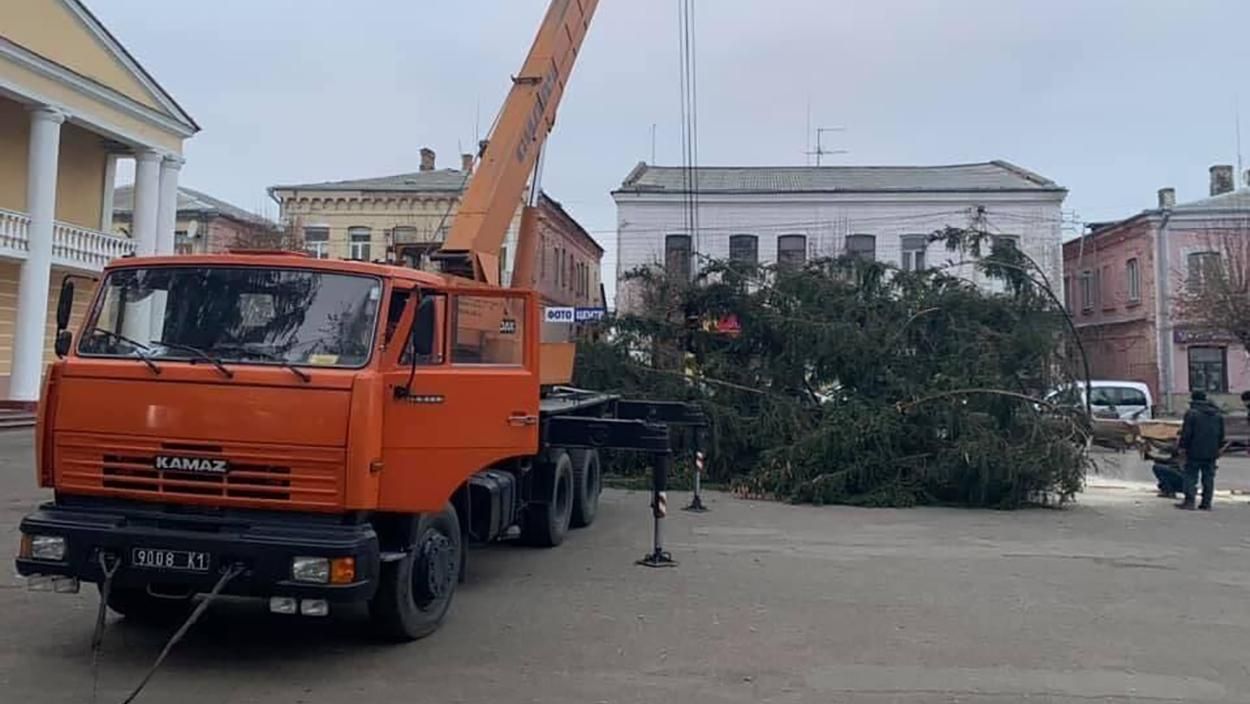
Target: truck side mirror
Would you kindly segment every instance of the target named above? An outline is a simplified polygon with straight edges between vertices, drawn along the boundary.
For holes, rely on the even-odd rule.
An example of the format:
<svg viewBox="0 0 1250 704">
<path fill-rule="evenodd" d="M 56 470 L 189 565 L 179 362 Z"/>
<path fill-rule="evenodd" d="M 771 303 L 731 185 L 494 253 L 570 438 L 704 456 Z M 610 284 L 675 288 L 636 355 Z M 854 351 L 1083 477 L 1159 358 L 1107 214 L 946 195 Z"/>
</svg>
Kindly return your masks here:
<svg viewBox="0 0 1250 704">
<path fill-rule="evenodd" d="M 58 331 L 54 343 L 54 352 L 58 358 L 64 358 L 68 353 L 72 344 L 72 333 L 68 330 L 63 329 Z"/>
<path fill-rule="evenodd" d="M 66 330 L 69 326 L 73 303 L 74 293 L 74 286 L 73 281 L 67 278 L 63 282 L 60 289 L 56 316 L 57 328 L 58 332 Z"/>
<path fill-rule="evenodd" d="M 427 296 L 422 299 L 416 313 L 412 334 L 414 353 L 417 357 L 428 357 L 432 355 L 435 336 L 436 314 L 436 302 L 434 297 Z"/>
</svg>

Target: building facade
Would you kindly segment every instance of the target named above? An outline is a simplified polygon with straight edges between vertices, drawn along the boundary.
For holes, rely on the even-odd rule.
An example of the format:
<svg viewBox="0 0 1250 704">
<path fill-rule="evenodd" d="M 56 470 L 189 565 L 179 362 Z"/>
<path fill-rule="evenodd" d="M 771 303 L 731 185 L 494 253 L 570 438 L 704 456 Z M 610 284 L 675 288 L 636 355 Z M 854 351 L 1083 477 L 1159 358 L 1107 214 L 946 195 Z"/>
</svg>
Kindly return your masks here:
<svg viewBox="0 0 1250 704">
<path fill-rule="evenodd" d="M 179 186 L 174 231 L 174 252 L 178 254 L 221 253 L 233 248 L 257 248 L 280 245 L 285 238 L 277 223 L 196 190 Z M 129 238 L 133 229 L 134 186 L 128 185 L 115 189 L 112 229 L 113 234 Z"/>
<path fill-rule="evenodd" d="M 145 254 L 173 251 L 175 200 L 183 142 L 200 128 L 79 0 L 29 0 L 0 3 L 0 393 L 12 403 L 33 404 L 39 397 L 43 369 L 51 356 L 55 316 L 49 303 L 65 274 L 99 272 L 110 259 L 134 252 Z M 111 235 L 115 176 L 118 159 L 134 159 L 137 183 L 132 238 Z M 74 318 L 80 317 L 88 295 L 80 290 Z"/>
<path fill-rule="evenodd" d="M 767 264 L 804 261 L 811 258 L 852 254 L 892 263 L 907 269 L 940 267 L 989 287 L 996 285 L 954 254 L 926 240 L 930 234 L 947 226 L 967 227 L 975 223 L 1018 245 L 1057 281 L 1061 273 L 1061 206 L 1067 191 L 1049 179 L 1003 161 L 947 166 L 703 167 L 693 170 L 639 164 L 612 195 L 618 208 L 617 278 L 639 267 L 661 265 L 691 276 L 704 260 L 731 259 Z M 638 303 L 627 284 L 618 284 L 616 307 L 627 310 Z M 686 219 L 690 191 L 697 191 L 698 229 L 692 233 Z"/>
<path fill-rule="evenodd" d="M 1156 206 L 1120 221 L 1092 226 L 1089 234 L 1064 244 L 1064 281 L 1069 311 L 1076 322 L 1094 377 L 1140 381 L 1149 385 L 1158 404 L 1173 411 L 1183 409 L 1191 390 L 1205 390 L 1229 408 L 1241 407 L 1237 395 L 1250 388 L 1250 361 L 1245 350 L 1231 338 L 1188 326 L 1177 306 L 1177 297 L 1186 286 L 1201 285 L 1203 272 L 1228 255 L 1222 241 L 1228 236 L 1250 238 L 1250 188 L 1234 189 L 1232 166 L 1212 166 L 1208 198 L 1177 204 L 1173 188 L 1159 190 Z"/>
<path fill-rule="evenodd" d="M 300 234 L 305 250 L 317 257 L 396 262 L 425 269 L 432 265 L 428 257 L 440 247 L 458 211 L 460 200 L 473 170 L 473 155 L 462 155 L 459 169 L 437 169 L 435 152 L 423 148 L 419 172 L 372 178 L 270 187 L 270 195 L 280 206 L 282 223 Z M 604 251 L 559 202 L 541 192 L 537 201 L 539 250 L 530 287 L 538 290 L 549 305 L 592 306 L 603 305 L 600 290 L 600 262 Z M 518 204 L 500 256 L 500 282 L 509 286 L 515 262 L 516 241 L 521 219 L 522 200 Z"/>
</svg>

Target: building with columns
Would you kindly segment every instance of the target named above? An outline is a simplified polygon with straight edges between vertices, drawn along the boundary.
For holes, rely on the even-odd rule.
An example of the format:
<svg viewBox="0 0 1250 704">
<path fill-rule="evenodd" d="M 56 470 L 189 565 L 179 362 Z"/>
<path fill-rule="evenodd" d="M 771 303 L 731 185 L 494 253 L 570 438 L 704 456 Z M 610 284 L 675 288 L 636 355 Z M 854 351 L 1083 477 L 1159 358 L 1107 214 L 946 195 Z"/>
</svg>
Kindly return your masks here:
<svg viewBox="0 0 1250 704">
<path fill-rule="evenodd" d="M 93 274 L 114 258 L 128 254 L 172 253 L 183 142 L 200 128 L 79 0 L 27 0 L 0 3 L 0 399 L 31 405 L 39 398 L 42 374 L 52 350 L 55 292 L 65 274 Z M 111 235 L 115 176 L 120 159 L 134 159 L 136 176 L 132 238 Z M 80 317 L 88 296 L 79 294 L 75 314 Z"/>
</svg>

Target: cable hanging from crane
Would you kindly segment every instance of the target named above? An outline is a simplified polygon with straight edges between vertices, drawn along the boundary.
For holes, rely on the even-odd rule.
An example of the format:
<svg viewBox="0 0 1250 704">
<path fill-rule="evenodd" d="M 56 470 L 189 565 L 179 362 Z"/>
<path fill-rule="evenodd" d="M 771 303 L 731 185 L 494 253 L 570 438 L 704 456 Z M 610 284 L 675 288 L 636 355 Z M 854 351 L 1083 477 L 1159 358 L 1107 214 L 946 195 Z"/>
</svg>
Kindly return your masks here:
<svg viewBox="0 0 1250 704">
<path fill-rule="evenodd" d="M 695 7 L 695 0 L 678 0 L 679 18 L 679 51 L 681 58 L 680 82 L 682 129 L 681 133 L 682 151 L 682 166 L 684 198 L 684 223 L 690 236 L 692 253 L 700 251 L 701 247 L 699 228 L 698 118 Z"/>
</svg>

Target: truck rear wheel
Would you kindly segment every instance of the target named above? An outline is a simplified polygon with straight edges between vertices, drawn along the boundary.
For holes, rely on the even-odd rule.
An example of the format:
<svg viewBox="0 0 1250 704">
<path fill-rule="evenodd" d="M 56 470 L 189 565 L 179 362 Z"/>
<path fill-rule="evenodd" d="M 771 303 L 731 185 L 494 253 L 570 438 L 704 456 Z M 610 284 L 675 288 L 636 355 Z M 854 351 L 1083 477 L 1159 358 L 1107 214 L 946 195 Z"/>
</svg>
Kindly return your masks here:
<svg viewBox="0 0 1250 704">
<path fill-rule="evenodd" d="M 596 449 L 575 450 L 570 453 L 573 467 L 573 500 L 571 520 L 571 527 L 579 528 L 591 525 L 595 519 L 602 485 L 599 454 Z"/>
<path fill-rule="evenodd" d="M 192 598 L 167 598 L 154 596 L 143 588 L 111 586 L 109 593 L 107 604 L 110 609 L 131 621 L 155 625 L 166 625 L 179 622 L 187 618 L 192 608 Z"/>
<path fill-rule="evenodd" d="M 418 522 L 415 544 L 402 560 L 381 564 L 377 591 L 369 605 L 370 616 L 376 631 L 385 638 L 400 641 L 416 640 L 432 633 L 440 626 L 451 604 L 459 578 L 461 563 L 464 559 L 460 524 L 454 507 L 449 503 L 441 513 L 422 515 Z"/>
<path fill-rule="evenodd" d="M 563 542 L 569 528 L 574 500 L 573 464 L 567 451 L 558 451 L 551 462 L 540 467 L 537 471 L 546 472 L 547 476 L 538 478 L 537 484 L 544 495 L 535 497 L 525 508 L 521 539 L 525 544 L 540 547 L 555 547 Z"/>
</svg>

